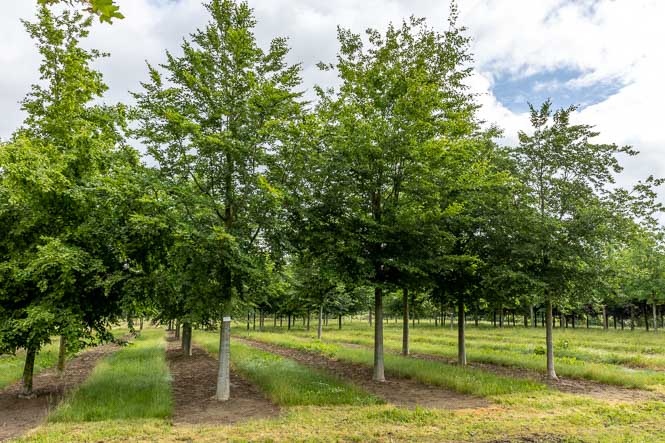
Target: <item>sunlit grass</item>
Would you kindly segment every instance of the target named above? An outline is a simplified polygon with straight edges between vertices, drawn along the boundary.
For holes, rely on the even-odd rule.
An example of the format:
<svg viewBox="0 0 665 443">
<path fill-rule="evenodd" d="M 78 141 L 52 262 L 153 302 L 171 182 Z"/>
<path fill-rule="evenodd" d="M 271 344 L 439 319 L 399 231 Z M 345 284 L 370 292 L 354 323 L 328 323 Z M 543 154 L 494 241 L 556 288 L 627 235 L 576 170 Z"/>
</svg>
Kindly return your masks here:
<svg viewBox="0 0 665 443">
<path fill-rule="evenodd" d="M 381 403 L 378 398 L 353 385 L 344 382 L 328 374 L 301 365 L 289 359 L 285 358 L 241 344 L 233 343 L 231 351 L 233 365 L 240 373 L 262 389 L 275 404 L 288 406 L 299 405 L 363 405 Z M 218 334 L 197 331 L 194 336 L 194 340 L 212 354 L 217 354 L 218 344 Z"/>
<path fill-rule="evenodd" d="M 80 387 L 49 416 L 50 422 L 75 422 L 123 419 L 164 418 L 171 415 L 172 403 L 168 370 L 165 359 L 164 331 L 160 330 L 144 330 L 141 335 L 131 344 L 99 362 L 90 376 Z"/>
</svg>

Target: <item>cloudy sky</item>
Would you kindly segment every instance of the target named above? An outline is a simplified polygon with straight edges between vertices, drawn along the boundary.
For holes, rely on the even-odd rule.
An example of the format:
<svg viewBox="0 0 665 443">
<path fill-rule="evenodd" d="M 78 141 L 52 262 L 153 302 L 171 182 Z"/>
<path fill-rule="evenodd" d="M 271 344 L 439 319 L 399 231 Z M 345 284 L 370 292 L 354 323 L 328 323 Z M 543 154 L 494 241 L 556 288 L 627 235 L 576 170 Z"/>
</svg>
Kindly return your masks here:
<svg viewBox="0 0 665 443">
<path fill-rule="evenodd" d="M 626 184 L 650 174 L 665 176 L 665 131 L 661 131 L 662 119 L 660 106 L 665 100 L 665 60 L 663 56 L 665 0 L 459 0 L 461 20 L 473 40 L 472 49 L 475 60 L 475 73 L 471 82 L 482 106 L 482 118 L 505 129 L 505 143 L 514 142 L 518 129 L 528 129 L 527 102 L 538 104 L 550 96 L 557 106 L 581 105 L 575 119 L 595 126 L 602 133 L 599 141 L 633 145 L 643 153 L 638 158 L 627 160 L 625 174 L 619 181 Z M 256 32 L 259 41 L 265 44 L 274 36 L 288 36 L 292 47 L 291 62 L 303 62 L 305 89 L 315 84 L 329 85 L 334 79 L 319 72 L 315 66 L 318 61 L 333 61 L 337 50 L 335 35 L 337 24 L 360 33 L 368 27 L 383 29 L 390 22 L 397 22 L 410 15 L 425 16 L 432 27 L 445 29 L 449 5 L 447 0 L 250 0 L 258 21 Z M 89 45 L 111 53 L 112 57 L 97 63 L 110 87 L 107 101 L 130 101 L 128 91 L 138 90 L 138 83 L 146 77 L 145 60 L 155 64 L 163 60 L 165 48 L 175 52 L 187 33 L 206 24 L 207 18 L 199 0 L 117 0 L 126 19 L 111 25 L 95 25 Z M 36 0 L 0 0 L 0 138 L 6 139 L 23 119 L 17 103 L 37 78 L 38 55 L 18 19 L 33 17 Z"/>
</svg>

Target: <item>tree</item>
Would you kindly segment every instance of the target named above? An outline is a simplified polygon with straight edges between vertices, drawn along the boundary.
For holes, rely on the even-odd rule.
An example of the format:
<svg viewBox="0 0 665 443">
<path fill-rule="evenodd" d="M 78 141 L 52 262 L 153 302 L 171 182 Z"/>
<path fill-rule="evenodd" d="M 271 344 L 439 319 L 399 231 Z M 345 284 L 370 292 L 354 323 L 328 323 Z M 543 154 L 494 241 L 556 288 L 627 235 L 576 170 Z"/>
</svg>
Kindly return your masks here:
<svg viewBox="0 0 665 443">
<path fill-rule="evenodd" d="M 137 132 L 159 164 L 162 174 L 179 184 L 190 180 L 195 187 L 194 212 L 206 211 L 214 217 L 207 227 L 199 224 L 197 237 L 191 237 L 192 247 L 204 246 L 209 253 L 215 249 L 214 242 L 225 242 L 234 253 L 216 257 L 215 274 L 207 277 L 221 288 L 206 301 L 208 306 L 223 306 L 220 346 L 220 375 L 217 388 L 217 399 L 229 399 L 229 353 L 231 299 L 233 293 L 239 294 L 260 254 L 261 232 L 268 226 L 272 207 L 276 204 L 279 194 L 266 179 L 265 170 L 276 143 L 277 128 L 300 114 L 299 93 L 294 90 L 300 83 L 300 66 L 288 66 L 284 60 L 288 52 L 285 38 L 275 38 L 266 52 L 258 47 L 253 32 L 255 21 L 248 5 L 227 0 L 213 0 L 205 6 L 211 16 L 211 22 L 202 30 L 197 30 L 182 46 L 183 55 L 179 57 L 167 53 L 167 63 L 160 67 L 166 72 L 166 83 L 158 69 L 149 66 L 150 82 L 143 84 L 145 92 L 136 95 L 141 127 Z"/>
<path fill-rule="evenodd" d="M 85 5 L 87 11 L 99 17 L 100 22 L 112 23 L 112 19 L 123 19 L 124 17 L 119 11 L 119 7 L 116 5 L 114 0 L 38 0 L 39 5 L 50 5 L 60 3 L 72 5 L 76 3 L 80 3 Z"/>
<path fill-rule="evenodd" d="M 342 83 L 338 90 L 319 91 L 318 118 L 322 125 L 313 157 L 318 163 L 312 164 L 309 181 L 317 192 L 306 221 L 314 226 L 311 230 L 331 237 L 338 255 L 339 273 L 357 285 L 372 285 L 374 289 L 375 336 L 374 341 L 374 381 L 384 381 L 383 344 L 383 292 L 390 287 L 404 287 L 410 275 L 419 272 L 419 255 L 425 248 L 422 240 L 436 238 L 432 221 L 440 212 L 435 176 L 440 173 L 440 159 L 455 140 L 471 133 L 476 126 L 472 116 L 475 108 L 463 82 L 471 72 L 465 66 L 469 59 L 467 52 L 468 40 L 456 26 L 457 13 L 453 6 L 449 32 L 439 34 L 426 26 L 424 19 L 411 18 L 398 27 L 390 25 L 384 36 L 374 29 L 366 31 L 370 46 L 366 48 L 360 36 L 339 28 L 340 52 L 336 63 L 320 67 L 338 72 Z"/>
<path fill-rule="evenodd" d="M 23 380 L 25 395 L 31 395 L 34 358 L 40 347 L 54 335 L 76 338 L 109 338 L 106 324 L 118 314 L 122 282 L 127 276 L 124 267 L 124 249 L 111 240 L 113 232 L 96 230 L 95 220 L 103 201 L 103 177 L 137 159 L 134 151 L 125 145 L 122 133 L 125 123 L 125 112 L 122 106 L 92 105 L 106 90 L 100 74 L 89 66 L 102 54 L 95 50 L 83 50 L 79 44 L 88 34 L 91 18 L 84 19 L 80 13 L 65 12 L 56 17 L 44 6 L 39 11 L 37 23 L 23 22 L 31 37 L 36 40 L 42 59 L 40 84 L 34 85 L 21 106 L 28 115 L 23 125 L 0 150 L 0 186 L 2 199 L 0 217 L 10 227 L 0 235 L 0 253 L 2 257 L 0 291 L 0 348 L 13 353 L 17 348 L 26 348 L 27 355 Z"/>
<path fill-rule="evenodd" d="M 572 106 L 552 113 L 551 102 L 547 101 L 538 109 L 530 106 L 530 117 L 534 134 L 519 133 L 519 145 L 510 152 L 516 164 L 518 176 L 526 188 L 519 204 L 532 209 L 523 211 L 524 226 L 530 226 L 530 233 L 526 236 L 520 253 L 533 283 L 543 295 L 546 307 L 547 374 L 549 378 L 557 379 L 554 364 L 552 329 L 552 308 L 554 303 L 563 303 L 570 292 L 572 283 L 585 279 L 592 279 L 595 265 L 610 235 L 610 222 L 614 213 L 611 208 L 608 186 L 614 182 L 613 174 L 622 171 L 617 156 L 621 154 L 636 155 L 635 151 L 626 146 L 622 147 L 612 144 L 594 144 L 590 140 L 598 135 L 591 126 L 571 123 L 570 118 L 576 108 Z"/>
</svg>

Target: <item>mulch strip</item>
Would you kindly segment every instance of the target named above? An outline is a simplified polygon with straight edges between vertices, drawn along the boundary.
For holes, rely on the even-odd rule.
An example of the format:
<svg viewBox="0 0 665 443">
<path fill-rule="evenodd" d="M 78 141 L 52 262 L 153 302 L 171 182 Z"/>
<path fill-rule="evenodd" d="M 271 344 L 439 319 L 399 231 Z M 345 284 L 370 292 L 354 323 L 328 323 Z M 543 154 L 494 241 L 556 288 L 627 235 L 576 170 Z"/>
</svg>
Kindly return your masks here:
<svg viewBox="0 0 665 443">
<path fill-rule="evenodd" d="M 319 354 L 292 349 L 245 338 L 233 337 L 234 340 L 268 352 L 288 358 L 306 366 L 325 371 L 352 383 L 369 392 L 383 399 L 388 403 L 407 408 L 423 407 L 435 409 L 471 409 L 487 407 L 491 404 L 484 399 L 421 383 L 415 380 L 391 376 L 384 382 L 376 382 L 372 380 L 372 368 L 359 364 L 342 361 Z"/>
<path fill-rule="evenodd" d="M 231 373 L 231 399 L 225 402 L 221 402 L 214 399 L 216 387 L 218 368 L 218 361 L 198 346 L 193 346 L 192 357 L 186 357 L 182 355 L 180 343 L 172 336 L 168 338 L 167 359 L 173 380 L 172 387 L 174 402 L 173 423 L 178 424 L 230 424 L 248 420 L 274 417 L 279 414 L 279 408 L 270 401 L 253 385 L 240 376 L 232 368 Z"/>
<path fill-rule="evenodd" d="M 33 381 L 34 398 L 18 398 L 23 389 L 20 380 L 0 391 L 0 441 L 17 437 L 25 432 L 38 426 L 45 420 L 49 412 L 55 408 L 67 394 L 79 386 L 90 374 L 99 360 L 120 349 L 118 344 L 105 344 L 85 351 L 67 362 L 67 365 L 62 375 L 54 368 L 46 369 L 35 375 Z"/>
</svg>

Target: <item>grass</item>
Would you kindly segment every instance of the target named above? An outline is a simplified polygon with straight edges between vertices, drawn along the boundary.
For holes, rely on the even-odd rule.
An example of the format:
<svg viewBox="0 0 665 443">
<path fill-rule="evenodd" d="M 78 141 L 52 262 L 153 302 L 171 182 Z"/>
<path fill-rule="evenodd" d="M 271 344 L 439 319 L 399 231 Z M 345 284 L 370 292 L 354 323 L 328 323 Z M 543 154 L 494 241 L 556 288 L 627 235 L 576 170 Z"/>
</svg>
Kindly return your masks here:
<svg viewBox="0 0 665 443">
<path fill-rule="evenodd" d="M 534 441 L 552 440 L 570 442 L 665 442 L 665 402 L 639 399 L 629 403 L 606 401 L 550 390 L 512 388 L 491 397 L 497 401 L 487 408 L 450 411 L 418 408 L 409 410 L 382 404 L 320 405 L 285 406 L 278 417 L 223 426 L 213 424 L 172 426 L 168 419 L 118 419 L 91 423 L 50 422 L 20 440 L 39 442 L 100 441 L 110 442 L 141 441 L 177 442 L 182 441 L 212 442 L 221 441 L 382 441 L 421 441 L 428 442 L 451 441 L 520 441 L 520 437 L 527 437 Z M 614 353 L 621 358 L 629 354 L 657 357 L 665 342 L 662 335 L 608 331 L 563 330 L 555 329 L 555 341 L 569 340 L 569 352 Z M 341 332 L 332 327 L 324 331 L 325 342 L 312 341 L 310 334 L 302 330 L 287 335 L 278 332 L 254 334 L 254 338 L 289 341 L 300 349 L 347 358 L 367 359 L 368 349 L 351 349 L 343 344 L 350 339 L 364 340 L 372 334 L 366 324 L 345 325 Z M 495 353 L 503 352 L 516 363 L 529 353 L 521 352 L 542 344 L 543 330 L 469 328 L 468 347 L 496 346 Z M 290 380 L 278 390 L 298 392 L 301 376 L 292 379 L 280 371 L 286 359 L 275 358 L 260 351 L 234 344 L 232 351 L 233 364 L 238 368 L 240 360 L 250 362 L 249 369 L 274 384 L 283 379 Z M 431 346 L 432 350 L 454 345 L 455 331 L 421 325 L 412 329 L 413 346 Z M 217 350 L 217 334 L 196 333 L 195 338 L 213 353 Z M 397 345 L 401 330 L 392 324 L 386 327 L 386 341 Z M 421 376 L 429 371 L 444 370 L 449 365 L 430 361 L 434 366 L 426 370 L 419 369 Z M 388 370 L 400 370 L 399 365 L 387 360 Z M 620 363 L 601 363 L 610 366 L 623 367 Z M 245 334 L 238 327 L 234 334 Z M 481 380 L 477 383 L 488 383 L 492 380 Z M 580 358 L 582 365 L 588 361 Z"/>
<path fill-rule="evenodd" d="M 665 343 L 663 335 L 642 332 L 569 329 L 555 331 L 555 366 L 558 374 L 565 377 L 585 379 L 632 388 L 657 389 L 665 385 L 665 372 L 656 370 L 657 364 L 652 363 L 658 359 L 665 360 L 665 356 L 654 353 Z M 503 329 L 485 328 L 468 328 L 467 333 L 467 358 L 469 362 L 480 362 L 545 372 L 546 366 L 545 356 L 536 353 L 536 349 L 544 344 L 544 331 L 540 329 L 508 328 Z M 435 355 L 454 360 L 457 355 L 456 331 L 424 325 L 411 329 L 411 352 Z M 330 329 L 324 335 L 325 341 L 340 344 L 351 343 L 371 348 L 373 341 L 372 331 L 363 324 L 356 323 L 342 330 Z M 401 325 L 388 324 L 385 329 L 384 345 L 387 350 L 396 351 L 401 350 Z M 638 368 L 626 365 L 626 361 L 650 361 L 654 368 Z M 312 338 L 311 334 L 300 330 L 297 336 Z M 603 355 L 603 359 L 596 356 Z"/>
<path fill-rule="evenodd" d="M 425 383 L 443 387 L 462 393 L 485 397 L 523 392 L 537 391 L 547 389 L 543 384 L 529 380 L 498 376 L 492 373 L 472 368 L 465 368 L 434 361 L 415 359 L 386 353 L 385 358 L 386 372 L 390 375 L 411 378 Z M 373 362 L 373 351 L 365 349 L 352 349 L 341 346 L 313 341 L 306 338 L 284 334 L 259 333 L 251 334 L 251 338 L 285 347 L 324 354 L 345 361 L 371 366 Z"/>
<path fill-rule="evenodd" d="M 165 359 L 165 350 L 164 333 L 160 330 L 144 330 L 142 334 L 131 344 L 108 357 L 99 363 L 86 381 L 48 417 L 50 422 L 78 422 L 125 419 L 164 418 L 171 416 L 172 403 L 169 381 L 169 374 Z"/>
<path fill-rule="evenodd" d="M 344 382 L 320 371 L 308 368 L 288 359 L 238 343 L 232 343 L 231 355 L 234 368 L 263 390 L 274 403 L 285 406 L 304 405 L 361 405 L 376 404 L 381 402 L 378 398 L 353 385 Z M 211 354 L 217 354 L 218 335 L 214 333 L 196 332 L 194 338 L 196 342 L 200 344 Z"/>
</svg>

